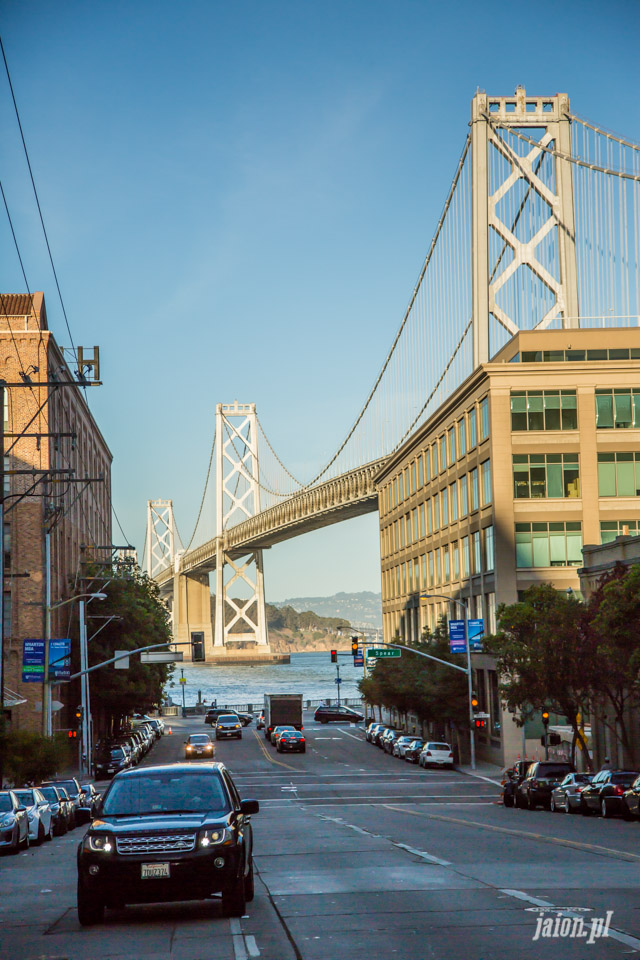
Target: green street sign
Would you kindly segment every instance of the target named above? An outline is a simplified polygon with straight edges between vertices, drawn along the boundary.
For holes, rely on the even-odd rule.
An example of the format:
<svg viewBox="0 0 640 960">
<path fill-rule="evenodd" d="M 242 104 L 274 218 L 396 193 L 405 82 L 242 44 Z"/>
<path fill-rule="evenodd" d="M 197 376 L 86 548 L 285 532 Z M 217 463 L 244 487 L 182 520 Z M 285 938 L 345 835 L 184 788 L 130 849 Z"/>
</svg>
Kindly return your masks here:
<svg viewBox="0 0 640 960">
<path fill-rule="evenodd" d="M 400 657 L 402 652 L 400 649 L 390 648 L 371 648 L 367 650 L 367 657 L 376 659 L 381 658 L 395 658 Z"/>
</svg>

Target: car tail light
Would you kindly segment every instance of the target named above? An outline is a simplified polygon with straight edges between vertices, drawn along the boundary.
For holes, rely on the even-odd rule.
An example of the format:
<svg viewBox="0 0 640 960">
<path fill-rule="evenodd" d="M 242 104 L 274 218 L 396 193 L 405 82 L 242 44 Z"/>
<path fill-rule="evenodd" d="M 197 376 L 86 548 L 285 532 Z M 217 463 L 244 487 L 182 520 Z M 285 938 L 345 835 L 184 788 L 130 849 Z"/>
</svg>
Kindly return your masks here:
<svg viewBox="0 0 640 960">
<path fill-rule="evenodd" d="M 615 788 L 615 794 L 618 795 L 622 795 L 625 791 L 625 787 L 621 785 L 616 785 Z"/>
<path fill-rule="evenodd" d="M 432 756 L 432 755 L 431 751 L 426 751 L 426 756 Z"/>
<path fill-rule="evenodd" d="M 454 754 L 453 756 L 453 752 L 452 752 L 449 754 L 450 758 L 453 758 Z"/>
<path fill-rule="evenodd" d="M 577 786 L 575 791 L 576 793 L 580 793 L 586 788 L 583 786 Z"/>
</svg>

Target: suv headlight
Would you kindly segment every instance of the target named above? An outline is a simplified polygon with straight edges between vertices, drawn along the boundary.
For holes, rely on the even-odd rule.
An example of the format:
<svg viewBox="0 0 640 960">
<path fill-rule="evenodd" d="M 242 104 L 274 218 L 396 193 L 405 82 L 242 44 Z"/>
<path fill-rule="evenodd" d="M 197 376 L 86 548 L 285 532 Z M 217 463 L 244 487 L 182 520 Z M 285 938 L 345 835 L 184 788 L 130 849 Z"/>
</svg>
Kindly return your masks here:
<svg viewBox="0 0 640 960">
<path fill-rule="evenodd" d="M 214 828 L 208 828 L 200 831 L 198 837 L 198 847 L 207 847 L 211 845 L 217 845 L 230 842 L 231 836 L 231 832 L 227 829 L 223 827 L 216 827 Z"/>
<path fill-rule="evenodd" d="M 93 852 L 99 852 L 108 854 L 112 852 L 114 848 L 114 840 L 112 836 L 108 834 L 87 834 L 84 839 L 83 844 L 83 849 Z"/>
</svg>

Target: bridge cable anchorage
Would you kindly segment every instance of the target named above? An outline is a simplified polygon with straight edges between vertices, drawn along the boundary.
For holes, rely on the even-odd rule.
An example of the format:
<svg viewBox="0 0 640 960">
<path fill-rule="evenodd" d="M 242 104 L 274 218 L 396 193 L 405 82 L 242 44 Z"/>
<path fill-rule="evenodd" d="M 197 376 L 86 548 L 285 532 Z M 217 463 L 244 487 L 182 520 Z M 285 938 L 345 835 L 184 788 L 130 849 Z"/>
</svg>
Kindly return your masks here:
<svg viewBox="0 0 640 960">
<path fill-rule="evenodd" d="M 640 144 L 630 141 L 618 136 L 610 131 L 605 130 L 574 114 L 568 113 L 567 116 L 572 122 L 576 122 L 600 135 L 630 149 L 640 152 Z"/>
<path fill-rule="evenodd" d="M 600 173 L 640 183 L 640 175 L 601 166 L 559 151 L 554 148 L 549 147 L 536 140 L 501 123 L 495 123 L 489 114 L 484 114 L 485 118 L 495 133 L 500 129 L 504 130 L 521 140 L 530 144 L 550 155 L 578 166 Z M 530 179 L 523 165 L 521 170 L 523 177 Z M 634 146 L 628 145 L 633 149 L 638 149 Z M 500 138 L 504 143 L 504 138 Z"/>
<path fill-rule="evenodd" d="M 471 135 L 468 134 L 457 166 L 456 171 L 428 252 L 413 292 L 399 328 L 372 388 L 360 412 L 348 433 L 336 452 L 321 471 L 300 489 L 304 491 L 314 485 L 330 468 L 340 455 L 355 432 L 371 402 L 394 353 L 410 315 L 440 235 L 456 189 L 471 143 Z"/>
<path fill-rule="evenodd" d="M 188 544 L 185 549 L 185 553 L 189 551 L 198 528 L 206 495 L 208 488 L 216 440 L 216 428 L 214 428 L 213 438 L 205 483 L 197 518 L 191 537 Z"/>
</svg>

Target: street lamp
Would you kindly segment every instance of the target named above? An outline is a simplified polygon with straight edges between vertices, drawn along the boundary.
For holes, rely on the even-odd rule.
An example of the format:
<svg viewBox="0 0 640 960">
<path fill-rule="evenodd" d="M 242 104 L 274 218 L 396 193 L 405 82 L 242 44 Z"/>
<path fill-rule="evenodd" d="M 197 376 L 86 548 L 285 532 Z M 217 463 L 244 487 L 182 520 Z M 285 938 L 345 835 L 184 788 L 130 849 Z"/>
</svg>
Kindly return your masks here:
<svg viewBox="0 0 640 960">
<path fill-rule="evenodd" d="M 421 594 L 420 599 L 440 599 L 457 604 L 463 610 L 464 616 L 464 631 L 467 662 L 467 668 L 466 670 L 468 681 L 469 720 L 470 724 L 470 744 L 471 766 L 472 770 L 476 770 L 475 741 L 474 724 L 472 677 L 468 632 L 468 608 L 467 601 L 457 599 L 443 595 L 427 594 Z"/>
<path fill-rule="evenodd" d="M 51 611 L 78 600 L 79 604 L 80 646 L 80 661 L 81 671 L 86 671 L 88 663 L 86 621 L 85 612 L 86 603 L 93 599 L 104 600 L 108 597 L 105 592 L 84 593 L 47 605 L 46 610 L 45 662 L 45 671 L 43 695 L 43 708 L 45 731 L 46 736 L 52 736 L 51 685 L 49 679 L 49 648 L 51 637 Z M 82 730 L 81 753 L 83 770 L 91 772 L 90 759 L 91 748 L 90 725 L 90 695 L 88 674 L 84 672 L 81 677 Z"/>
</svg>

